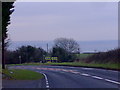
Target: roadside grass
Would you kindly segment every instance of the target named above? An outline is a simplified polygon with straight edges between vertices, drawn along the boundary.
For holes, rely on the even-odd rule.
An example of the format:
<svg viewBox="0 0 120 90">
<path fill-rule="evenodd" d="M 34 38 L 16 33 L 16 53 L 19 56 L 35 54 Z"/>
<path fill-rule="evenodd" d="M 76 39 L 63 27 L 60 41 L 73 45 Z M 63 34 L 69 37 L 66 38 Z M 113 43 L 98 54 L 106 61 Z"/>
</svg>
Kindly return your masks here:
<svg viewBox="0 0 120 90">
<path fill-rule="evenodd" d="M 18 64 L 12 64 L 9 66 L 13 65 L 11 66 L 18 65 L 54 65 L 67 66 L 71 66 L 84 67 L 89 67 L 98 68 L 111 69 L 120 70 L 120 63 L 109 63 L 111 62 L 107 63 L 99 63 L 93 62 L 89 63 L 81 62 L 65 62 L 61 63 L 32 63 Z"/>
<path fill-rule="evenodd" d="M 89 67 L 100 68 L 113 69 L 120 69 L 120 62 L 119 64 L 117 63 L 93 63 L 95 62 L 91 63 L 79 62 L 66 62 L 64 63 L 47 63 L 44 65 L 59 65 L 72 66 L 76 66 Z"/>
<path fill-rule="evenodd" d="M 21 69 L 14 69 L 10 70 L 6 69 L 4 69 L 3 68 L 2 73 L 5 74 L 5 77 L 2 78 L 5 79 L 9 77 L 11 77 L 8 79 L 14 80 L 12 79 L 19 80 L 35 80 L 42 79 L 44 76 L 41 74 L 33 71 Z"/>
<path fill-rule="evenodd" d="M 17 65 L 15 66 L 19 65 L 18 66 L 22 65 L 20 66 L 25 65 L 43 65 L 43 63 L 23 63 L 21 64 L 7 64 L 7 66 L 12 66 Z"/>
</svg>

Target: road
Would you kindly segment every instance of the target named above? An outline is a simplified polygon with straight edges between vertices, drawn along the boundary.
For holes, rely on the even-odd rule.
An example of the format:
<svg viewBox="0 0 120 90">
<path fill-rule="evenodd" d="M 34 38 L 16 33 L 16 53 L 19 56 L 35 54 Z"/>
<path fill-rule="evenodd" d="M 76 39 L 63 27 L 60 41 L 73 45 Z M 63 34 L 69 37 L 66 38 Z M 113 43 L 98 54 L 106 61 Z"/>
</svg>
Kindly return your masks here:
<svg viewBox="0 0 120 90">
<path fill-rule="evenodd" d="M 119 80 L 118 75 L 120 72 L 109 70 L 100 69 L 90 68 L 76 67 L 60 66 L 12 66 L 8 68 L 13 69 L 27 69 L 44 74 L 44 82 L 41 83 L 45 83 L 39 88 L 119 88 L 120 83 Z"/>
</svg>

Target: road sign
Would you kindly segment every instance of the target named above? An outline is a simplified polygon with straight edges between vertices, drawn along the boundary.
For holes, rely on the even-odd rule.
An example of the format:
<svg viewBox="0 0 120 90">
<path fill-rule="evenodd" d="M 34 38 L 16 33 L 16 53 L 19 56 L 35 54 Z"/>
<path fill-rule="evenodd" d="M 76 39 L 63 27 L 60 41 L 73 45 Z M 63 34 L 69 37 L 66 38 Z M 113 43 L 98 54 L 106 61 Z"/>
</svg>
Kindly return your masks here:
<svg viewBox="0 0 120 90">
<path fill-rule="evenodd" d="M 58 60 L 58 57 L 51 57 L 52 60 Z"/>
<path fill-rule="evenodd" d="M 58 60 L 58 57 L 45 57 L 45 60 Z"/>
<path fill-rule="evenodd" d="M 51 60 L 51 57 L 45 57 L 45 60 Z"/>
</svg>

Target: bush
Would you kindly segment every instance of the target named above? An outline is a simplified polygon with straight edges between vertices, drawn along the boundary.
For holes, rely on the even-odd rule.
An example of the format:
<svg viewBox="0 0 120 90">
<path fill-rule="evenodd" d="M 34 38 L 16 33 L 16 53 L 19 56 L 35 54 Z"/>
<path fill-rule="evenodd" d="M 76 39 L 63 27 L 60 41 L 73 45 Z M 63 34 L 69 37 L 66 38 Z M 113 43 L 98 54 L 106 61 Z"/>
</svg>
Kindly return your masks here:
<svg viewBox="0 0 120 90">
<path fill-rule="evenodd" d="M 86 59 L 87 62 L 93 62 L 106 63 L 110 62 L 113 63 L 120 63 L 120 60 L 118 56 L 120 56 L 120 48 L 112 50 L 105 52 L 100 52 L 95 54 L 91 56 Z"/>
</svg>

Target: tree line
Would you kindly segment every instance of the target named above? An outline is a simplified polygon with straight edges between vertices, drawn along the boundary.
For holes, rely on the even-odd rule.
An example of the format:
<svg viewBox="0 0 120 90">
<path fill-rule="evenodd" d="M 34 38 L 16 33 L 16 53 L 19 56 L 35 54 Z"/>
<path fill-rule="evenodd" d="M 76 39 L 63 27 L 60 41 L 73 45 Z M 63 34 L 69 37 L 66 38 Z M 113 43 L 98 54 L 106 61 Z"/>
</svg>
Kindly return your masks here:
<svg viewBox="0 0 120 90">
<path fill-rule="evenodd" d="M 56 40 L 55 38 L 54 44 L 51 50 L 49 51 L 51 52 L 48 52 L 41 48 L 40 47 L 38 48 L 28 45 L 29 46 L 22 46 L 19 48 L 13 51 L 7 50 L 5 54 L 6 59 L 4 60 L 6 60 L 5 63 L 8 64 L 14 64 L 23 63 L 38 62 L 42 62 L 42 63 L 46 62 L 45 57 L 49 56 L 50 57 L 58 57 L 58 61 L 56 62 L 72 62 L 76 60 L 77 59 L 76 54 L 76 53 L 80 53 L 79 45 L 75 40 L 66 38 L 57 38 Z"/>
</svg>

